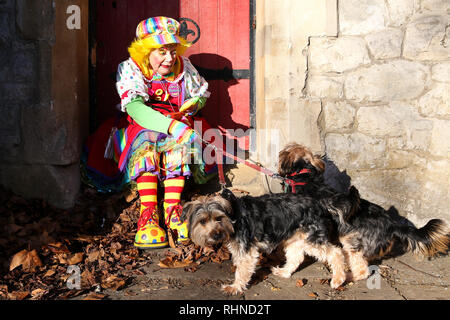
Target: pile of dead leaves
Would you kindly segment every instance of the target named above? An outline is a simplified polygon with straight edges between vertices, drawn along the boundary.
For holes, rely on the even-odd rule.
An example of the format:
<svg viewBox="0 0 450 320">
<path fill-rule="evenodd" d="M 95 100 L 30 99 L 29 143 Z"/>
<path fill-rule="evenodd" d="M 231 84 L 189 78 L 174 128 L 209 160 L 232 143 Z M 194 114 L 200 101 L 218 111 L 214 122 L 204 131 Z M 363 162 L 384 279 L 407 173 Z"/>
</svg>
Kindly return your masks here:
<svg viewBox="0 0 450 320">
<path fill-rule="evenodd" d="M 100 291 L 104 289 L 120 290 L 125 286 L 129 278 L 137 274 L 143 274 L 137 269 L 147 263 L 147 259 L 140 257 L 138 250 L 125 244 L 121 240 L 115 241 L 106 237 L 82 237 L 75 240 L 53 243 L 43 246 L 38 250 L 32 250 L 24 249 L 13 256 L 10 266 L 10 272 L 4 276 L 0 286 L 0 295 L 8 299 L 22 299 L 26 298 L 35 299 L 66 299 L 91 291 Z M 69 249 L 80 245 L 84 242 L 86 246 L 73 252 Z M 69 266 L 76 266 L 76 268 L 69 268 Z M 76 281 L 78 275 L 78 284 Z"/>
<path fill-rule="evenodd" d="M 138 204 L 135 197 L 125 199 L 124 194 L 114 196 L 97 194 L 93 189 L 86 189 L 74 210 L 57 210 L 40 200 L 26 200 L 2 190 L 0 198 L 3 204 L 0 208 L 0 221 L 2 236 L 0 240 L 0 259 L 3 263 L 0 267 L 0 299 L 20 300 L 25 299 L 67 299 L 84 293 L 99 292 L 105 289 L 119 290 L 126 286 L 135 275 L 144 274 L 139 269 L 150 261 L 133 246 L 136 222 L 139 214 Z"/>
<path fill-rule="evenodd" d="M 191 272 L 195 272 L 201 264 L 208 262 L 221 263 L 226 260 L 230 259 L 231 255 L 227 249 L 223 246 L 215 250 L 213 248 L 207 247 L 203 248 L 192 243 L 181 245 L 165 252 L 165 257 L 157 264 L 162 268 L 184 268 L 185 271 Z"/>
<path fill-rule="evenodd" d="M 69 210 L 56 209 L 41 200 L 27 200 L 0 189 L 0 231 L 2 235 L 0 243 L 0 299 L 18 300 L 67 299 L 88 293 L 88 299 L 101 299 L 105 297 L 104 290 L 121 290 L 131 283 L 136 276 L 145 274 L 143 267 L 152 262 L 150 257 L 133 246 L 140 203 L 136 193 L 126 193 L 115 195 L 100 194 L 89 188 L 85 188 L 76 206 Z M 196 271 L 199 265 L 206 262 L 221 262 L 230 258 L 229 252 L 224 248 L 215 251 L 208 248 L 201 248 L 191 243 L 182 246 L 173 245 L 165 254 L 165 258 L 158 262 L 161 268 L 183 268 L 190 273 Z"/>
</svg>

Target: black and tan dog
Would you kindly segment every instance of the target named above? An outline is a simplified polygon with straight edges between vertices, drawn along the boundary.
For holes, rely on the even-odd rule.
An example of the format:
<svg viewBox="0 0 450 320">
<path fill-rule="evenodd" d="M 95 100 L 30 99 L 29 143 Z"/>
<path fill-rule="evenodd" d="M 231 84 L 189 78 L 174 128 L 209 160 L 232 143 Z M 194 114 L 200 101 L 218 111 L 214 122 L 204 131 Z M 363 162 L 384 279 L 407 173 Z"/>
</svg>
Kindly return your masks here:
<svg viewBox="0 0 450 320">
<path fill-rule="evenodd" d="M 279 154 L 279 174 L 294 181 L 297 188 L 288 190 L 329 203 L 330 213 L 336 213 L 340 215 L 339 225 L 337 229 L 339 240 L 342 245 L 346 260 L 352 272 L 350 279 L 355 280 L 360 280 L 369 276 L 368 262 L 395 254 L 411 251 L 428 256 L 433 256 L 439 253 L 445 253 L 449 250 L 450 239 L 446 225 L 441 219 L 432 219 L 423 227 L 418 229 L 404 218 L 398 215 L 397 211 L 392 207 L 388 210 L 359 197 L 357 189 L 352 186 L 345 198 L 335 190 L 324 183 L 323 174 L 325 165 L 320 156 L 314 155 L 306 147 L 296 143 L 290 143 Z M 339 196 L 340 206 L 333 208 L 332 198 Z M 340 208 L 347 208 L 341 211 Z"/>
<path fill-rule="evenodd" d="M 312 198 L 289 193 L 270 194 L 257 197 L 245 196 L 238 198 L 230 191 L 226 189 L 219 195 L 213 196 L 203 196 L 184 205 L 182 220 L 188 220 L 189 235 L 193 242 L 203 247 L 225 244 L 231 253 L 233 263 L 236 267 L 234 284 L 222 287 L 224 291 L 230 294 L 237 294 L 243 292 L 255 271 L 261 252 L 272 252 L 277 246 L 282 245 L 286 253 L 286 265 L 282 268 L 275 268 L 271 271 L 280 276 L 288 277 L 294 272 L 302 261 L 305 253 L 323 262 L 327 262 L 332 271 L 331 287 L 336 288 L 343 284 L 346 278 L 343 252 L 341 248 L 335 245 L 332 236 L 338 234 L 336 229 L 338 217 L 329 213 L 319 202 Z"/>
<path fill-rule="evenodd" d="M 350 219 L 357 209 L 360 199 L 358 190 L 353 185 L 348 189 L 346 193 L 339 192 L 324 182 L 324 174 L 326 165 L 322 157 L 313 153 L 307 148 L 297 143 L 290 143 L 283 148 L 279 153 L 278 164 L 278 174 L 286 179 L 283 184 L 285 192 L 288 192 L 311 197 L 321 202 L 327 208 L 330 213 L 340 217 L 341 224 Z"/>
</svg>

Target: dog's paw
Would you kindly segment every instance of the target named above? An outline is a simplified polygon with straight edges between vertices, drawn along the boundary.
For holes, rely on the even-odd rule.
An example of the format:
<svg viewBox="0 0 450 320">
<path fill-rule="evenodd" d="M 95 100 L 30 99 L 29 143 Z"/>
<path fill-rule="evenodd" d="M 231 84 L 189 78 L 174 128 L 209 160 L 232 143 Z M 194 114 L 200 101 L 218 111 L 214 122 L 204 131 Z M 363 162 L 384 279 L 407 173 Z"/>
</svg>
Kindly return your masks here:
<svg viewBox="0 0 450 320">
<path fill-rule="evenodd" d="M 234 285 L 222 285 L 222 291 L 229 295 L 239 295 L 243 294 L 243 289 L 240 287 L 233 284 Z"/>
<path fill-rule="evenodd" d="M 331 288 L 336 289 L 338 288 L 345 282 L 346 278 L 345 274 L 341 276 L 334 276 L 331 280 L 330 284 Z"/>
<path fill-rule="evenodd" d="M 347 282 L 354 281 L 358 281 L 363 280 L 369 277 L 370 276 L 370 272 L 368 268 L 366 268 L 364 269 L 359 270 L 356 272 L 350 272 L 347 276 Z"/>
<path fill-rule="evenodd" d="M 272 267 L 271 270 L 273 275 L 278 276 L 284 278 L 290 278 L 291 276 L 291 272 L 283 268 L 277 267 Z"/>
<path fill-rule="evenodd" d="M 353 281 L 356 281 L 363 280 L 369 277 L 370 276 L 370 272 L 363 272 L 365 273 L 356 274 L 358 275 L 353 275 Z"/>
</svg>

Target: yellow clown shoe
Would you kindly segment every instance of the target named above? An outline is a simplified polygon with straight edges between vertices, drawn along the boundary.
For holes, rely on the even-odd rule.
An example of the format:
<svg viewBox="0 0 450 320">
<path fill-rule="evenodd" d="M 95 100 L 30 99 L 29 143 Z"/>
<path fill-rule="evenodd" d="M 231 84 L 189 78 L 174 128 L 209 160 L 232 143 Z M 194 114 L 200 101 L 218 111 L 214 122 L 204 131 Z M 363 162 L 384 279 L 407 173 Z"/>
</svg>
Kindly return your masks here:
<svg viewBox="0 0 450 320">
<path fill-rule="evenodd" d="M 134 246 L 144 249 L 163 248 L 168 246 L 167 236 L 165 231 L 159 226 L 159 219 L 156 208 L 155 206 L 149 207 L 145 207 L 141 204 L 141 212 L 140 217 L 138 221 L 138 230 L 135 236 Z"/>
<path fill-rule="evenodd" d="M 188 234 L 187 221 L 183 222 L 181 221 L 180 217 L 183 209 L 181 205 L 177 204 L 173 205 L 167 207 L 164 212 L 165 216 L 165 222 L 167 227 L 173 230 L 177 230 L 178 238 L 177 242 L 184 242 L 189 240 Z M 165 206 L 166 207 L 166 203 Z"/>
</svg>

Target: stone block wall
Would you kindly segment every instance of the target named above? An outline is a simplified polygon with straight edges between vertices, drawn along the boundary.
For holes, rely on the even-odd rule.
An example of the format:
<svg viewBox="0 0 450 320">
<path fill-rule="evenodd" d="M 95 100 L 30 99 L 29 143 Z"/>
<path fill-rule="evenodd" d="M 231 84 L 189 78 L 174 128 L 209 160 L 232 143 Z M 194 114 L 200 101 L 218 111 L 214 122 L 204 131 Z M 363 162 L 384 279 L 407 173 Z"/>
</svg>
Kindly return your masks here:
<svg viewBox="0 0 450 320">
<path fill-rule="evenodd" d="M 0 155 L 0 160 L 7 159 L 13 160 L 19 156 L 22 139 L 20 129 L 20 125 L 22 114 L 22 105 L 31 103 L 38 98 L 39 92 L 36 88 L 38 87 L 38 74 L 37 70 L 39 45 L 36 41 L 31 41 L 23 36 L 18 37 L 17 35 L 22 33 L 20 26 L 16 24 L 15 4 L 15 0 L 0 0 L 0 115 L 0 146 L 1 150 Z"/>
<path fill-rule="evenodd" d="M 265 0 L 256 3 L 256 52 L 255 56 L 256 66 L 256 107 L 257 149 L 253 157 L 270 169 L 276 170 L 277 154 L 281 147 L 292 140 L 304 143 L 315 151 L 321 151 L 320 136 L 317 127 L 317 119 L 321 111 L 321 104 L 319 99 L 310 99 L 304 94 L 303 89 L 307 84 L 312 84 L 313 78 L 307 78 L 308 72 L 307 52 L 310 36 L 337 36 L 337 0 L 319 0 L 315 1 L 303 0 Z M 281 191 L 279 180 L 273 181 L 269 180 L 271 184 L 269 188 L 272 192 Z M 320 85 L 314 85 L 312 90 L 319 90 L 323 87 L 321 77 L 314 78 Z M 262 184 L 266 184 L 264 177 Z"/>
<path fill-rule="evenodd" d="M 82 30 L 71 31 L 66 28 L 66 9 L 69 4 L 84 4 L 84 14 L 87 15 L 87 1 L 45 0 L 40 1 L 20 0 L 0 0 L 0 184 L 4 187 L 28 198 L 37 198 L 44 199 L 54 206 L 65 208 L 73 206 L 80 187 L 79 160 L 82 141 L 86 134 L 88 102 L 87 69 L 87 18 L 85 18 Z M 76 42 L 77 38 L 83 41 Z"/>
<path fill-rule="evenodd" d="M 322 149 L 341 171 L 345 170 L 364 197 L 386 207 L 393 205 L 404 215 L 420 225 L 431 217 L 439 217 L 450 221 L 450 109 L 450 2 L 446 0 L 340 0 L 338 7 L 338 37 L 310 36 L 307 56 L 308 66 L 304 96 L 312 101 L 320 101 L 321 111 L 317 123 Z"/>
</svg>

